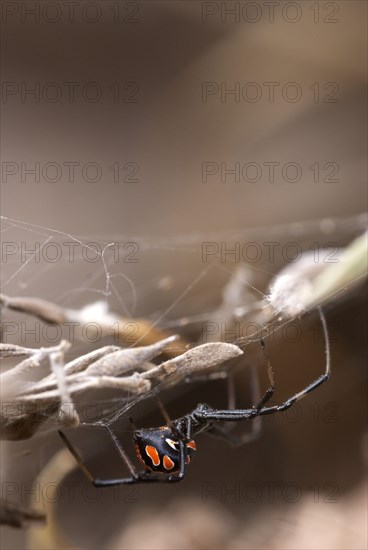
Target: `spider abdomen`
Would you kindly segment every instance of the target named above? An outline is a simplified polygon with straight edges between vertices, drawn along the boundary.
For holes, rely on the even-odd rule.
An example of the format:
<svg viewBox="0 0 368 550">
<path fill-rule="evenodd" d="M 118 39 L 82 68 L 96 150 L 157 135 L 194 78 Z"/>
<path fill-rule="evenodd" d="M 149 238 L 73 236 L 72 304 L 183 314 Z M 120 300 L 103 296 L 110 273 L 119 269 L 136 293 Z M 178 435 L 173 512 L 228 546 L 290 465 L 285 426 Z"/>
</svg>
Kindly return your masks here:
<svg viewBox="0 0 368 550">
<path fill-rule="evenodd" d="M 143 463 L 145 467 L 150 471 L 165 473 L 170 473 L 177 472 L 180 467 L 180 445 L 177 438 L 168 426 L 164 426 L 159 428 L 142 429 L 134 432 L 133 438 L 138 459 Z M 194 439 L 186 443 L 187 449 L 187 463 L 189 463 L 191 457 L 196 448 Z"/>
</svg>

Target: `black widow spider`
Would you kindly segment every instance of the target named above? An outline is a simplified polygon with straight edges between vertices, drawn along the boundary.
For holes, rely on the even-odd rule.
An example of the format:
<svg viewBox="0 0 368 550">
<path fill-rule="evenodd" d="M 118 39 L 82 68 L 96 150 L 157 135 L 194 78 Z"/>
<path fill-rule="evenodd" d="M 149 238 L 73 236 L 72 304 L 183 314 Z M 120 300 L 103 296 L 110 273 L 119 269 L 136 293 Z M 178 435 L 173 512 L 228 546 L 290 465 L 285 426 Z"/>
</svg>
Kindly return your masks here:
<svg viewBox="0 0 368 550">
<path fill-rule="evenodd" d="M 185 477 L 186 467 L 196 448 L 193 437 L 202 432 L 207 432 L 224 438 L 231 443 L 238 443 L 242 442 L 224 430 L 218 423 L 248 420 L 258 417 L 284 411 L 315 389 L 328 379 L 330 375 L 330 355 L 327 326 L 322 309 L 318 308 L 324 334 L 326 359 L 325 372 L 306 387 L 279 405 L 265 406 L 274 394 L 274 381 L 272 368 L 267 356 L 269 387 L 258 403 L 249 409 L 227 409 L 223 410 L 215 409 L 206 404 L 200 404 L 191 412 L 175 420 L 170 420 L 160 401 L 161 410 L 166 420 L 167 424 L 161 427 L 134 430 L 133 440 L 138 458 L 145 467 L 145 471 L 138 473 L 109 425 L 96 423 L 106 429 L 114 444 L 120 456 L 130 471 L 131 476 L 126 478 L 108 479 L 95 479 L 83 462 L 81 458 L 66 436 L 61 431 L 59 434 L 86 476 L 97 487 L 102 487 L 143 482 L 154 482 L 158 481 L 173 482 L 180 481 Z M 265 344 L 261 341 L 263 349 Z"/>
</svg>

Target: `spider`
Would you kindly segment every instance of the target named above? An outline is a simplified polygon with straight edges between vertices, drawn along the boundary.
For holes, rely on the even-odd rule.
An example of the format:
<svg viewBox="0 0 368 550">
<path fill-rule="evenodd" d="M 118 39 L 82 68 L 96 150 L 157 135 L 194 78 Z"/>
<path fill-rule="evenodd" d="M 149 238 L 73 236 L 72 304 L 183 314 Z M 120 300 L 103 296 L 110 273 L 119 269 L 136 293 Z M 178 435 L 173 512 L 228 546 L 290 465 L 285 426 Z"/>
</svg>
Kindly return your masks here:
<svg viewBox="0 0 368 550">
<path fill-rule="evenodd" d="M 194 438 L 197 434 L 206 432 L 222 438 L 233 444 L 240 444 L 244 443 L 244 437 L 236 437 L 225 430 L 222 423 L 248 420 L 286 410 L 309 393 L 328 380 L 331 372 L 327 325 L 322 309 L 319 307 L 319 315 L 321 320 L 325 342 L 326 363 L 324 373 L 308 385 L 279 405 L 265 406 L 274 394 L 275 387 L 273 373 L 269 359 L 266 355 L 269 386 L 261 399 L 252 407 L 248 409 L 216 409 L 206 404 L 198 404 L 196 408 L 189 413 L 175 420 L 170 419 L 160 400 L 161 411 L 167 422 L 165 426 L 143 429 L 134 429 L 133 440 L 138 458 L 145 468 L 143 472 L 137 472 L 109 424 L 95 423 L 106 429 L 114 444 L 121 458 L 125 463 L 130 473 L 130 477 L 111 479 L 96 479 L 88 469 L 74 447 L 64 433 L 59 433 L 65 444 L 88 479 L 97 487 L 101 487 L 148 482 L 179 482 L 185 477 L 187 467 L 196 450 L 196 445 Z M 264 351 L 264 341 L 260 342 Z"/>
</svg>

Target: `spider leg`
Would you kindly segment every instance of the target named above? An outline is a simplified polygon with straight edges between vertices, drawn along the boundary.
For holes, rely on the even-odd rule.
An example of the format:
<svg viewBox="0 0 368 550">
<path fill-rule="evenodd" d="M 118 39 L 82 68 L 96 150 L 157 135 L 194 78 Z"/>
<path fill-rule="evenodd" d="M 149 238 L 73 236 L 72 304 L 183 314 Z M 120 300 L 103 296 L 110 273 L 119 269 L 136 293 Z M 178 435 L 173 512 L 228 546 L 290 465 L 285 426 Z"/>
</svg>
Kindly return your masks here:
<svg viewBox="0 0 368 550">
<path fill-rule="evenodd" d="M 174 432 L 175 432 L 175 428 L 173 425 L 172 421 L 166 408 L 164 404 L 158 395 L 154 395 L 161 413 L 166 422 L 167 426 Z"/>
<path fill-rule="evenodd" d="M 82 458 L 77 451 L 65 434 L 62 431 L 58 430 L 58 433 L 61 438 L 63 442 L 70 452 L 87 479 L 90 481 L 94 482 L 94 478 L 92 474 L 89 469 L 88 469 L 84 463 Z"/>
<path fill-rule="evenodd" d="M 231 409 L 235 409 L 236 407 L 236 399 L 235 382 L 233 373 L 229 373 L 227 379 L 227 386 L 228 404 L 228 408 Z"/>
<path fill-rule="evenodd" d="M 282 403 L 278 405 L 267 407 L 263 406 L 270 398 L 274 390 L 272 371 L 269 370 L 270 387 L 258 404 L 258 405 L 250 409 L 239 410 L 219 410 L 201 411 L 195 413 L 196 417 L 208 420 L 225 421 L 239 421 L 252 418 L 259 415 L 261 416 L 286 410 L 330 378 L 331 371 L 331 367 L 329 341 L 326 321 L 322 309 L 318 308 L 319 314 L 323 329 L 325 341 L 325 353 L 326 357 L 325 372 L 320 376 L 304 388 Z"/>
<path fill-rule="evenodd" d="M 275 389 L 274 375 L 269 356 L 266 352 L 266 348 L 265 343 L 263 339 L 261 339 L 261 346 L 263 351 L 264 357 L 265 362 L 267 367 L 267 373 L 269 381 L 269 386 L 265 393 L 254 407 L 256 411 L 260 411 L 264 406 L 272 397 L 274 393 Z M 259 387 L 258 390 L 259 393 Z"/>
<path fill-rule="evenodd" d="M 262 417 L 258 415 L 251 421 L 251 430 L 241 434 L 234 434 L 228 430 L 227 426 L 213 425 L 207 433 L 209 435 L 223 440 L 233 447 L 239 447 L 256 439 L 260 436 L 262 428 Z M 256 366 L 252 363 L 250 366 L 250 374 L 251 396 L 252 402 L 260 403 L 261 398 L 259 381 Z M 235 399 L 234 400 L 235 391 L 234 384 L 230 383 L 228 388 L 229 400 L 228 398 L 229 409 L 235 410 L 236 406 Z M 230 380 L 234 381 L 233 377 L 229 378 L 229 383 Z"/>
<path fill-rule="evenodd" d="M 103 480 L 95 478 L 85 464 L 82 458 L 65 434 L 60 431 L 58 433 L 66 446 L 71 453 L 87 479 L 93 483 L 96 487 L 105 486 L 109 486 L 121 484 L 130 484 L 138 482 L 140 477 L 136 472 L 132 464 L 117 439 L 115 435 L 107 425 L 105 427 L 118 450 L 119 454 L 123 459 L 131 473 L 131 477 L 126 478 L 110 479 Z"/>
<path fill-rule="evenodd" d="M 226 427 L 216 425 L 212 426 L 208 434 L 224 440 L 233 447 L 239 447 L 256 439 L 260 436 L 262 428 L 262 416 L 256 415 L 251 423 L 251 430 L 241 435 L 233 435 Z M 266 353 L 265 343 L 261 339 L 261 344 L 266 364 L 269 381 L 269 388 L 261 398 L 259 380 L 256 366 L 252 363 L 250 367 L 250 376 L 251 396 L 252 402 L 258 403 L 254 407 L 255 410 L 261 410 L 265 403 L 272 397 L 275 387 L 273 373 L 269 357 Z M 229 374 L 228 383 L 228 408 L 235 411 L 235 393 L 234 378 Z"/>
<path fill-rule="evenodd" d="M 183 480 L 185 476 L 186 471 L 187 457 L 187 448 L 185 442 L 182 440 L 179 441 L 180 451 L 180 467 L 179 471 L 176 475 L 168 477 L 168 482 L 173 481 L 175 482 Z"/>
<path fill-rule="evenodd" d="M 303 398 L 309 393 L 314 390 L 329 379 L 331 374 L 331 361 L 328 330 L 325 316 L 321 307 L 318 307 L 318 310 L 323 331 L 325 343 L 325 353 L 326 359 L 325 368 L 325 372 L 307 386 L 279 405 L 271 407 L 265 407 L 260 410 L 258 414 L 262 415 L 271 414 L 277 412 L 281 412 L 288 409 L 294 404 Z"/>
</svg>

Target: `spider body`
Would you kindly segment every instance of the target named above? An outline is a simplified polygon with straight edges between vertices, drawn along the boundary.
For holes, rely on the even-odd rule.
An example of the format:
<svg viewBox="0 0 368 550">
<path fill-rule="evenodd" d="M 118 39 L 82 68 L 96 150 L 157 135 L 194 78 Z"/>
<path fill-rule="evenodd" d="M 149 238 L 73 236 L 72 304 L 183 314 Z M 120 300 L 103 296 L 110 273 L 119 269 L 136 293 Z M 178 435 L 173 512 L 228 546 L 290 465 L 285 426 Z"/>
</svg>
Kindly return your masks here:
<svg viewBox="0 0 368 550">
<path fill-rule="evenodd" d="M 249 433 L 239 437 L 235 436 L 224 427 L 225 423 L 249 420 L 255 427 L 254 418 L 285 411 L 329 379 L 331 371 L 331 365 L 327 326 L 322 310 L 318 308 L 325 339 L 325 348 L 326 360 L 324 373 L 282 403 L 270 406 L 266 406 L 274 394 L 275 389 L 273 373 L 268 356 L 265 355 L 269 383 L 269 387 L 261 398 L 257 398 L 256 404 L 246 409 L 238 409 L 231 407 L 224 409 L 217 409 L 205 404 L 200 404 L 189 413 L 171 422 L 161 402 L 161 409 L 167 421 L 166 426 L 135 430 L 133 434 L 133 442 L 135 446 L 137 456 L 146 469 L 142 472 L 137 472 L 109 424 L 94 423 L 94 426 L 102 426 L 106 429 L 122 459 L 125 463 L 130 473 L 130 477 L 111 479 L 98 479 L 94 478 L 73 446 L 63 432 L 59 432 L 64 442 L 89 480 L 97 487 L 102 487 L 143 482 L 156 482 L 160 481 L 173 482 L 181 481 L 185 477 L 186 467 L 196 449 L 194 438 L 198 433 L 205 432 L 220 437 L 232 444 L 238 445 L 250 440 Z M 261 340 L 263 350 L 265 349 L 263 340 Z M 253 437 L 258 435 L 254 429 Z"/>
<path fill-rule="evenodd" d="M 178 438 L 178 434 L 174 433 L 170 427 L 166 426 L 158 428 L 152 428 L 136 430 L 133 435 L 133 440 L 138 458 L 148 471 L 165 473 L 163 474 L 178 472 L 180 468 L 180 444 Z M 196 449 L 196 442 L 192 439 L 186 443 L 187 452 L 186 463 L 188 464 L 192 456 Z"/>
</svg>

